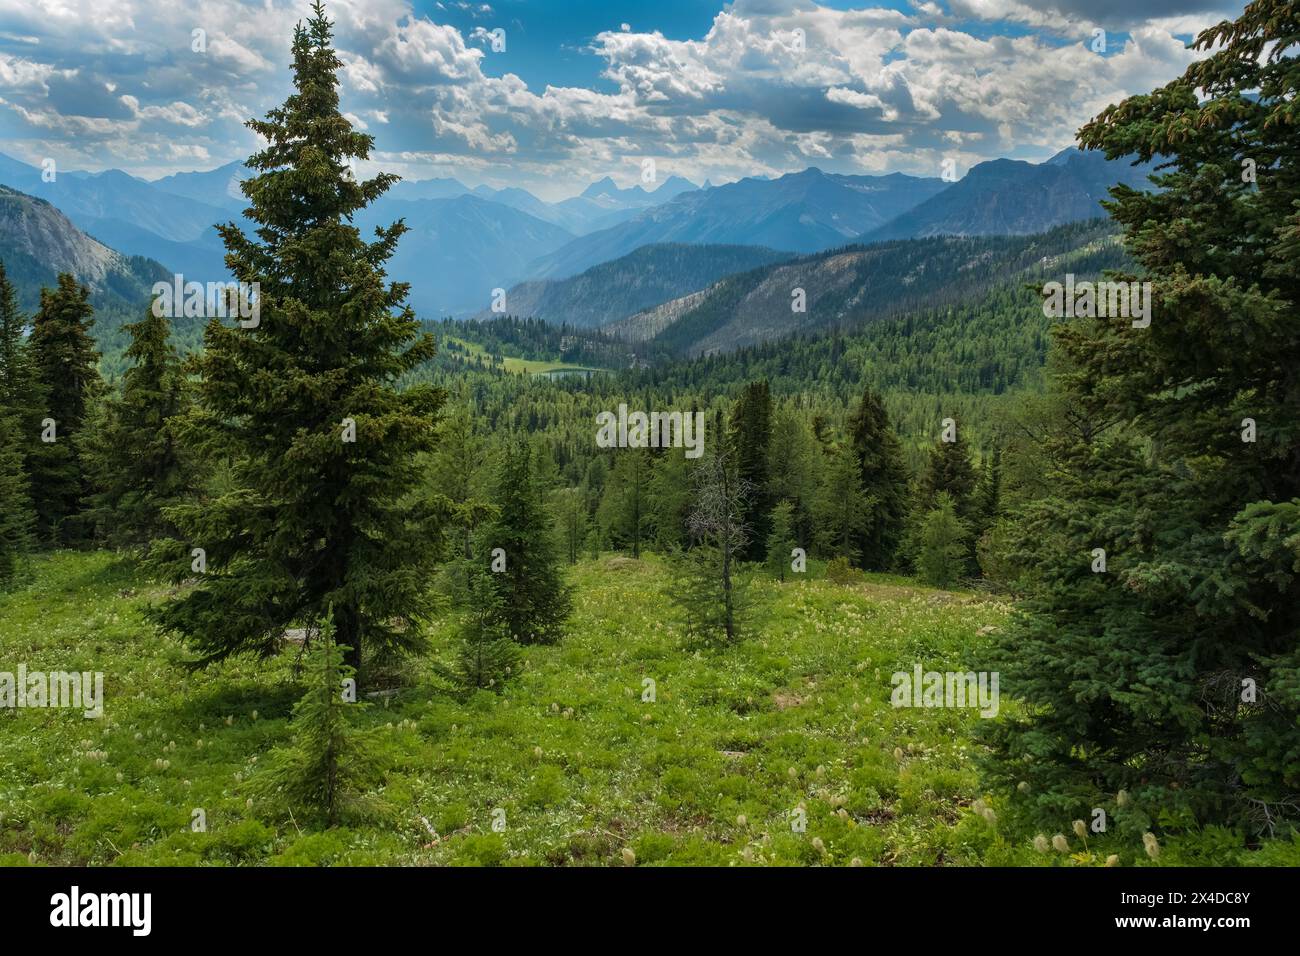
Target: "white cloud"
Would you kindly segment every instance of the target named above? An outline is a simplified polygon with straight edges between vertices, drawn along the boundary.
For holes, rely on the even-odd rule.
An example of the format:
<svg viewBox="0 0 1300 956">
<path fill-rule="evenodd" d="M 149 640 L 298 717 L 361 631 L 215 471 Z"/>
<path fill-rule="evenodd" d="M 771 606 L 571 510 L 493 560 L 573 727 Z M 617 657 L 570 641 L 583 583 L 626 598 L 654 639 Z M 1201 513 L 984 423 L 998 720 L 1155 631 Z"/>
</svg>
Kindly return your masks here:
<svg viewBox="0 0 1300 956">
<path fill-rule="evenodd" d="M 1006 154 L 1039 159 L 1070 143 L 1076 128 L 1109 103 L 1170 81 L 1194 58 L 1177 36 L 1223 17 L 1212 8 L 1230 0 L 1095 0 L 916 0 L 907 12 L 883 8 L 836 10 L 805 0 L 738 0 L 721 7 L 702 36 L 675 38 L 630 24 L 654 19 L 652 5 L 590 39 L 585 54 L 595 58 L 607 88 L 529 84 L 508 69 L 511 55 L 492 53 L 482 25 L 465 33 L 415 12 L 408 0 L 332 0 L 343 108 L 357 126 L 376 135 L 376 155 L 417 176 L 454 173 L 548 190 L 567 189 L 612 170 L 631 183 L 643 156 L 655 156 L 662 173 L 715 180 L 782 173 L 814 163 L 836 171 L 934 171 L 941 156 L 956 156 L 965 165 Z M 135 0 L 0 0 L 0 137 L 30 159 L 55 147 L 93 167 L 139 164 L 137 171 L 168 172 L 208 158 L 213 164 L 247 156 L 256 142 L 243 123 L 279 104 L 289 91 L 289 42 L 293 25 L 309 13 L 305 2 L 247 5 L 236 0 L 183 0 L 166 6 Z M 1090 9 L 1116 37 L 1106 57 L 1088 50 Z M 468 16 L 493 16 L 490 5 L 465 1 L 445 4 Z M 191 52 L 191 29 L 207 31 L 207 53 Z M 117 87 L 101 99 L 85 91 Z M 991 26 L 972 32 L 971 19 Z"/>
</svg>

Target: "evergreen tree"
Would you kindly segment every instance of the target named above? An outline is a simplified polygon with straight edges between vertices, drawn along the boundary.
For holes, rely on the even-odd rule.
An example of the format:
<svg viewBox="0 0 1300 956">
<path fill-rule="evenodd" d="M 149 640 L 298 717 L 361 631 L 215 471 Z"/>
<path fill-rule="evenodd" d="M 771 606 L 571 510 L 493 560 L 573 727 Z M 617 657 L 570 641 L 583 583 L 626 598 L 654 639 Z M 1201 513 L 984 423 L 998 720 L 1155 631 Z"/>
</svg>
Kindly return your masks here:
<svg viewBox="0 0 1300 956">
<path fill-rule="evenodd" d="M 30 552 L 33 543 L 32 532 L 35 520 L 19 438 L 20 417 L 6 406 L 0 405 L 0 588 L 8 587 L 18 575 L 24 556 Z"/>
<path fill-rule="evenodd" d="M 59 275 L 56 288 L 41 290 L 40 308 L 34 318 L 29 347 L 41 399 L 40 430 L 28 459 L 33 500 L 36 511 L 38 533 L 46 542 L 69 543 L 81 539 L 84 529 L 78 519 L 87 489 L 77 443 L 90 405 L 103 387 L 97 368 L 99 355 L 89 332 L 95 321 L 88 290 L 67 273 Z"/>
<path fill-rule="evenodd" d="M 442 530 L 441 556 L 444 563 L 439 580 L 442 590 L 458 605 L 469 607 L 470 579 L 478 563 L 475 559 L 473 543 L 476 530 L 493 513 L 484 488 L 486 483 L 485 446 L 476 430 L 467 395 L 462 392 L 438 424 L 436 449 L 429 455 L 423 495 L 440 518 Z"/>
<path fill-rule="evenodd" d="M 859 405 L 848 424 L 850 446 L 858 464 L 862 493 L 872 504 L 854 547 L 863 568 L 870 570 L 887 570 L 893 566 L 907 515 L 908 475 L 900 444 L 890 425 L 881 397 L 868 387 L 864 391 Z M 848 557 L 848 549 L 841 549 L 839 553 Z"/>
<path fill-rule="evenodd" d="M 608 476 L 597 514 L 598 521 L 608 541 L 615 546 L 627 548 L 633 558 L 639 558 L 641 546 L 647 535 L 650 524 L 649 494 L 650 490 L 650 457 L 647 449 L 637 448 L 616 449 L 614 465 Z"/>
<path fill-rule="evenodd" d="M 531 449 L 525 440 L 515 440 L 508 446 L 503 457 L 495 491 L 496 515 L 484 524 L 477 536 L 476 561 L 492 570 L 481 577 L 484 589 L 475 588 L 472 601 L 487 601 L 487 619 L 518 644 L 546 644 L 558 642 L 571 609 L 571 588 L 563 582 L 555 552 L 552 523 L 543 509 L 531 469 Z"/>
<path fill-rule="evenodd" d="M 251 329 L 210 320 L 194 367 L 199 376 L 195 408 L 181 432 L 194 452 L 230 455 L 234 490 L 213 500 L 170 509 L 183 537 L 157 549 L 159 567 L 182 579 L 192 575 L 191 550 L 204 548 L 207 568 L 195 588 L 155 612 L 161 627 L 185 635 L 205 663 L 242 652 L 275 653 L 285 627 L 296 620 L 320 618 L 331 605 L 339 644 L 348 647 L 348 663 L 360 676 L 363 650 L 383 655 L 419 648 L 434 599 L 428 585 L 436 559 L 436 514 L 417 497 L 422 453 L 432 450 L 442 392 L 422 383 L 397 391 L 398 380 L 434 355 L 434 343 L 405 302 L 407 284 L 386 282 L 383 266 L 406 227 L 401 222 L 376 230 L 375 242 L 364 242 L 352 218 L 396 181 L 389 173 L 359 182 L 351 173 L 349 161 L 368 159 L 373 137 L 355 131 L 340 111 L 336 72 L 343 66 L 331 46 L 331 26 L 318 3 L 309 22 L 294 31 L 293 92 L 281 107 L 248 124 L 267 144 L 246 163 L 255 174 L 241 183 L 257 233 L 250 239 L 235 223 L 219 227 L 234 276 L 243 283 L 259 283 L 259 323 Z"/>
<path fill-rule="evenodd" d="M 25 338 L 26 319 L 20 310 L 16 289 L 8 278 L 2 261 L 0 261 L 0 406 L 7 407 L 20 417 L 24 431 L 20 436 L 24 449 L 35 441 L 37 410 L 41 405 L 36 374 Z M 28 421 L 31 425 L 32 439 L 27 441 L 26 428 Z"/>
<path fill-rule="evenodd" d="M 694 546 L 675 555 L 673 599 L 683 614 L 688 635 L 708 641 L 731 643 L 740 636 L 748 609 L 747 588 L 738 575 L 738 565 L 748 543 L 749 532 L 744 523 L 749 487 L 739 476 L 731 459 L 733 451 L 724 443 L 697 467 L 695 474 L 693 503 L 687 526 Z"/>
<path fill-rule="evenodd" d="M 552 495 L 552 506 L 556 516 L 557 528 L 565 557 L 569 564 L 576 564 L 590 532 L 586 501 L 586 491 L 583 487 L 558 488 Z"/>
<path fill-rule="evenodd" d="M 830 557 L 840 557 L 856 566 L 861 560 L 860 542 L 868 535 L 876 505 L 874 499 L 868 496 L 863 487 L 859 460 L 852 449 L 838 444 L 830 451 L 825 473 L 825 485 L 819 500 L 817 524 L 819 531 L 819 550 Z"/>
<path fill-rule="evenodd" d="M 35 443 L 38 393 L 24 339 L 24 321 L 18 305 L 16 292 L 0 261 L 0 588 L 10 584 L 16 576 L 23 558 L 32 548 L 35 517 L 28 478 L 27 453 Z"/>
<path fill-rule="evenodd" d="M 655 548 L 667 553 L 686 544 L 686 524 L 690 510 L 691 492 L 689 463 L 684 454 L 677 449 L 668 449 L 655 459 L 651 475 L 648 499 L 649 519 L 652 526 Z"/>
<path fill-rule="evenodd" d="M 366 802 L 361 792 L 376 770 L 349 718 L 349 713 L 368 706 L 356 699 L 355 673 L 343 663 L 347 648 L 335 644 L 333 624 L 328 618 L 309 640 L 302 672 L 308 688 L 294 707 L 291 724 L 292 742 L 272 751 L 261 774 L 254 778 L 252 788 L 257 797 L 320 813 L 329 827 L 336 826 L 346 812 L 364 809 Z"/>
<path fill-rule="evenodd" d="M 1183 827 L 1215 824 L 1268 833 L 1295 821 L 1300 779 L 1300 643 L 1300 388 L 1300 341 L 1295 324 L 1300 282 L 1300 127 L 1293 120 L 1300 83 L 1300 60 L 1294 54 L 1300 11 L 1284 0 L 1253 0 L 1238 19 L 1202 31 L 1193 46 L 1205 56 L 1161 89 L 1109 107 L 1080 131 L 1082 146 L 1161 165 L 1152 191 L 1115 187 L 1108 209 L 1124 229 L 1129 249 L 1144 275 L 1112 275 L 1112 280 L 1150 281 L 1150 323 L 1128 314 L 1072 320 L 1057 326 L 1063 406 L 1093 427 L 1120 422 L 1097 437 L 1097 427 L 1059 438 L 1049 496 L 1020 508 L 1016 557 L 1028 591 L 1019 620 L 997 647 L 1004 684 L 1027 702 L 1015 719 L 987 728 L 997 751 L 992 770 L 1022 808 L 1045 819 L 1108 804 L 1109 795 L 1125 788 L 1136 819 Z"/>
<path fill-rule="evenodd" d="M 96 527 L 101 537 L 114 546 L 146 546 L 153 538 L 173 535 L 176 531 L 163 516 L 163 509 L 179 502 L 192 486 L 192 467 L 180 451 L 175 430 L 177 417 L 187 410 L 189 398 L 180 360 L 170 342 L 170 320 L 153 314 L 152 309 L 144 319 L 124 327 L 132 339 L 125 356 L 134 363 L 124 374 L 122 396 L 105 399 L 80 445 L 88 474 L 92 474 L 97 491 L 89 497 L 87 520 Z"/>
<path fill-rule="evenodd" d="M 986 459 L 975 488 L 972 507 L 971 530 L 973 538 L 977 540 L 995 523 L 1002 513 L 1002 455 L 1000 445 L 995 445 Z"/>
<path fill-rule="evenodd" d="M 920 527 L 917 569 L 922 581 L 938 587 L 950 587 L 959 579 L 966 567 L 969 533 L 963 521 L 958 517 L 953 499 L 947 492 L 939 492 L 933 508 L 925 514 Z"/>
<path fill-rule="evenodd" d="M 964 520 L 971 518 L 974 510 L 974 494 L 976 486 L 976 475 L 969 444 L 966 439 L 964 429 L 958 429 L 953 441 L 939 440 L 932 446 L 929 457 L 917 483 L 917 504 L 923 513 L 927 513 L 937 505 L 939 495 L 946 492 L 951 498 L 958 514 Z"/>
<path fill-rule="evenodd" d="M 769 456 L 769 498 L 774 501 L 788 500 L 792 506 L 792 518 L 797 546 L 812 550 L 825 458 L 823 450 L 812 430 L 798 415 L 789 409 L 778 412 L 774 417 Z"/>
<path fill-rule="evenodd" d="M 770 524 L 769 473 L 769 448 L 771 443 L 773 411 L 768 382 L 750 382 L 743 390 L 732 411 L 729 436 L 738 478 L 748 490 L 742 522 L 748 530 L 747 544 L 741 555 L 748 560 L 761 560 Z"/>
<path fill-rule="evenodd" d="M 781 500 L 772 511 L 771 529 L 766 543 L 767 551 L 766 563 L 769 571 L 783 583 L 791 566 L 793 548 L 798 547 L 794 525 L 794 504 L 788 500 Z"/>
<path fill-rule="evenodd" d="M 493 572 L 482 562 L 472 567 L 469 590 L 471 598 L 466 616 L 459 626 L 456 657 L 452 668 L 440 668 L 443 674 L 464 690 L 502 690 L 507 680 L 517 673 L 521 660 L 520 646 L 513 640 L 509 629 L 510 615 L 503 603 L 506 594 L 489 579 Z"/>
</svg>

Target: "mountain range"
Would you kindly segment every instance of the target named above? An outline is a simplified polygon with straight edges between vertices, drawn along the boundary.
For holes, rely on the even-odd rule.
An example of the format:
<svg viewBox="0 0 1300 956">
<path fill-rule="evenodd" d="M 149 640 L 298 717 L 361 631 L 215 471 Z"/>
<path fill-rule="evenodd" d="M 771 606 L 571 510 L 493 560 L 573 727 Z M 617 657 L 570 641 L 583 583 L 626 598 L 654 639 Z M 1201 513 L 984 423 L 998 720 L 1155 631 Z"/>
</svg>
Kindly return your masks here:
<svg viewBox="0 0 1300 956">
<path fill-rule="evenodd" d="M 612 323 L 648 308 L 704 288 L 727 275 L 790 258 L 788 254 L 758 246 L 670 244 L 647 244 L 620 258 L 591 267 L 579 275 L 560 280 L 529 280 L 509 288 L 504 304 L 508 313 L 581 327 L 595 327 Z M 474 317 L 489 321 L 495 314 L 486 308 Z"/>
<path fill-rule="evenodd" d="M 651 327 L 680 349 L 703 351 L 763 340 L 801 325 L 788 316 L 790 282 L 803 282 L 817 308 L 805 322 L 827 314 L 826 305 L 844 289 L 840 307 L 854 309 L 853 296 L 876 295 L 882 269 L 908 275 L 909 262 L 871 251 L 873 244 L 940 236 L 1028 235 L 1103 214 L 1099 202 L 1114 182 L 1140 186 L 1151 169 L 1068 148 L 1042 164 L 1000 159 L 976 165 L 958 182 L 902 175 L 847 176 L 810 169 L 770 179 L 758 177 L 705 188 L 672 176 L 653 189 L 618 187 L 608 176 L 563 202 L 547 203 L 520 188 L 466 187 L 454 178 L 402 182 L 355 219 L 365 232 L 401 217 L 410 228 L 387 267 L 391 278 L 411 283 L 411 303 L 423 317 L 486 315 L 496 289 L 507 290 L 507 311 L 585 327 L 624 322 L 618 333 L 635 337 Z M 128 298 L 137 278 L 165 269 L 199 281 L 225 278 L 224 250 L 213 224 L 240 219 L 246 203 L 238 187 L 248 171 L 239 163 L 147 181 L 114 169 L 100 173 L 59 171 L 52 178 L 36 167 L 0 155 L 0 184 L 7 186 L 8 227 L 0 231 L 0 256 L 34 282 L 63 268 L 119 298 Z M 727 278 L 783 267 L 764 292 Z M 732 293 L 744 314 L 720 305 Z M 806 258 L 852 246 L 838 257 Z M 140 282 L 138 301 L 146 300 L 150 283 Z"/>
</svg>

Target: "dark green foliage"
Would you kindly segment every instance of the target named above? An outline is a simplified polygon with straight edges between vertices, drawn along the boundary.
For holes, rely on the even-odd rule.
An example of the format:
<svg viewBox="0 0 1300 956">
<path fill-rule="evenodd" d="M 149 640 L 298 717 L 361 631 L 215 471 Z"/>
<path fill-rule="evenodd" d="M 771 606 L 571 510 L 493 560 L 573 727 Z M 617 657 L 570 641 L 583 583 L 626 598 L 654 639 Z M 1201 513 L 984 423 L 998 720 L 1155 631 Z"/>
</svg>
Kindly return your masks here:
<svg viewBox="0 0 1300 956">
<path fill-rule="evenodd" d="M 1167 163 L 1154 193 L 1118 187 L 1109 207 L 1153 290 L 1150 328 L 1134 328 L 1127 318 L 1070 321 L 1059 328 L 1061 403 L 1073 427 L 1056 432 L 1049 495 L 1021 508 L 1015 553 L 1028 594 L 1021 619 L 1002 647 L 1003 686 L 1027 701 L 1021 718 L 996 727 L 994 776 L 1009 786 L 1026 781 L 1019 803 L 1042 816 L 1076 814 L 1124 787 L 1138 811 L 1171 827 L 1213 823 L 1271 832 L 1295 819 L 1300 782 L 1300 643 L 1300 506 L 1300 343 L 1295 320 L 1300 281 L 1300 128 L 1294 121 L 1300 62 L 1293 54 L 1300 16 L 1294 3 L 1255 0 L 1237 20 L 1202 32 L 1195 46 L 1208 55 L 1164 88 L 1108 108 L 1079 133 L 1083 146 Z M 1092 572 L 1094 547 L 1107 552 L 1106 573 Z M 1258 426 L 1257 440 L 1249 441 L 1247 417 Z M 1254 160 L 1257 182 L 1248 182 L 1248 160 Z"/>
<path fill-rule="evenodd" d="M 991 453 L 986 457 L 975 487 L 970 515 L 972 537 L 977 540 L 995 523 L 1002 513 L 1002 453 L 1000 445 L 995 445 Z"/>
<path fill-rule="evenodd" d="M 553 524 L 544 507 L 531 467 L 532 451 L 526 441 L 518 440 L 509 443 L 503 456 L 494 493 L 495 516 L 484 524 L 476 536 L 474 587 L 471 602 L 486 601 L 483 613 L 493 626 L 492 633 L 499 632 L 522 644 L 549 644 L 559 641 L 571 608 L 571 591 L 562 578 L 555 546 Z"/>
<path fill-rule="evenodd" d="M 508 629 L 511 615 L 503 603 L 503 594 L 488 578 L 494 572 L 477 564 L 470 573 L 469 610 L 459 626 L 455 660 L 450 668 L 440 668 L 441 672 L 463 690 L 502 690 L 507 680 L 518 672 L 522 658 L 520 648 Z"/>
<path fill-rule="evenodd" d="M 977 479 L 970 446 L 966 439 L 964 428 L 958 425 L 953 441 L 939 440 L 933 445 L 925 467 L 918 478 L 916 506 L 927 512 L 936 505 L 939 495 L 945 493 L 950 496 L 959 516 L 969 520 L 975 509 L 974 493 Z"/>
<path fill-rule="evenodd" d="M 880 396 L 869 388 L 863 392 L 860 404 L 848 423 L 850 448 L 858 464 L 862 492 L 871 503 L 870 512 L 863 527 L 856 532 L 855 548 L 862 567 L 869 570 L 886 570 L 892 566 L 902 533 L 907 507 L 907 472 L 897 437 L 892 430 Z M 840 554 L 850 558 L 849 551 L 841 550 Z"/>
<path fill-rule="evenodd" d="M 655 549 L 662 551 L 671 551 L 684 545 L 687 537 L 686 524 L 689 515 L 691 491 L 689 464 L 682 450 L 668 449 L 655 458 L 650 481 L 649 498 L 650 521 L 653 527 Z"/>
<path fill-rule="evenodd" d="M 36 433 L 37 393 L 35 379 L 28 356 L 23 331 L 24 321 L 19 309 L 15 291 L 0 262 L 0 588 L 13 582 L 24 556 L 32 549 L 35 518 L 28 479 L 27 453 L 34 443 L 30 440 Z"/>
<path fill-rule="evenodd" d="M 770 526 L 768 514 L 771 508 L 769 493 L 769 450 L 771 441 L 773 406 L 767 382 L 751 382 L 743 390 L 732 411 L 728 438 L 732 444 L 737 475 L 743 486 L 751 490 L 746 498 L 742 521 L 748 532 L 748 543 L 741 555 L 747 560 L 759 560 L 763 557 Z"/>
<path fill-rule="evenodd" d="M 604 491 L 597 513 L 597 518 L 606 540 L 612 546 L 625 549 L 635 558 L 639 558 L 642 545 L 646 540 L 651 526 L 651 456 L 645 448 L 618 448 L 614 452 L 614 462 L 604 486 Z"/>
<path fill-rule="evenodd" d="M 19 417 L 5 406 L 0 405 L 0 589 L 9 586 L 18 574 L 23 560 L 32 548 L 35 516 L 31 501 L 27 476 L 19 439 Z"/>
<path fill-rule="evenodd" d="M 46 441 L 40 432 L 29 439 L 32 443 L 28 462 L 39 537 L 51 543 L 69 543 L 81 540 L 86 530 L 79 519 L 83 498 L 87 491 L 78 445 L 90 405 L 95 401 L 102 386 L 96 366 L 99 357 L 89 331 L 94 321 L 87 288 L 80 285 L 72 275 L 61 274 L 56 288 L 42 290 L 40 308 L 34 317 L 29 346 L 40 395 L 39 429 L 50 428 L 54 441 Z"/>
<path fill-rule="evenodd" d="M 327 619 L 310 637 L 302 672 L 308 690 L 293 707 L 292 742 L 271 752 L 264 770 L 253 779 L 253 790 L 258 797 L 319 813 L 330 828 L 338 824 L 345 812 L 362 810 L 367 802 L 359 792 L 375 772 L 375 764 L 357 731 L 351 727 L 349 713 L 368 706 L 356 699 L 355 672 L 343 662 L 347 648 L 335 644 L 333 623 Z"/>
<path fill-rule="evenodd" d="M 4 263 L 0 261 L 0 406 L 5 406 L 21 416 L 24 422 L 31 420 L 34 425 L 39 402 L 38 384 L 32 358 L 24 334 L 26 318 L 21 311 L 15 287 L 10 281 L 5 270 Z"/>
<path fill-rule="evenodd" d="M 581 555 L 591 529 L 587 509 L 585 489 L 580 487 L 574 488 L 560 488 L 553 492 L 551 498 L 552 506 L 556 519 L 557 530 L 565 560 L 570 564 L 575 564 Z"/>
<path fill-rule="evenodd" d="M 829 453 L 825 471 L 825 484 L 818 504 L 816 526 L 818 530 L 818 549 L 827 556 L 842 559 L 857 566 L 861 559 L 860 543 L 871 528 L 875 502 L 863 489 L 860 463 L 851 449 L 843 445 L 835 445 Z"/>
<path fill-rule="evenodd" d="M 434 610 L 430 583 L 437 555 L 435 510 L 418 494 L 422 454 L 433 449 L 442 391 L 420 383 L 398 390 L 398 380 L 434 356 L 434 344 L 405 303 L 406 285 L 387 282 L 383 268 L 405 228 L 399 221 L 366 243 L 350 220 L 396 180 L 387 173 L 361 182 L 351 175 L 349 161 L 368 158 L 374 142 L 340 114 L 336 72 L 343 66 L 331 46 L 331 26 L 318 5 L 307 25 L 296 30 L 293 42 L 293 92 L 282 106 L 248 125 L 268 144 L 246 162 L 255 174 L 241 183 L 258 235 L 250 239 L 233 223 L 219 227 L 237 279 L 260 284 L 260 322 L 253 329 L 211 320 L 193 370 L 199 375 L 195 408 L 180 431 L 195 454 L 231 459 L 229 487 L 217 495 L 171 509 L 164 515 L 181 529 L 183 536 L 155 549 L 156 566 L 174 578 L 189 577 L 191 548 L 206 549 L 207 572 L 192 591 L 155 611 L 160 626 L 184 634 L 205 663 L 242 652 L 275 653 L 285 627 L 296 620 L 320 618 L 331 605 L 339 644 L 349 646 L 349 662 L 359 673 L 363 651 L 385 656 L 423 646 L 422 624 Z"/>
<path fill-rule="evenodd" d="M 180 360 L 170 342 L 170 323 L 166 317 L 155 316 L 152 311 L 143 319 L 125 327 L 132 340 L 125 356 L 134 363 L 124 374 L 121 397 L 109 396 L 101 405 L 81 446 L 87 471 L 93 476 L 96 492 L 89 497 L 87 518 L 102 539 L 115 546 L 145 547 L 155 538 L 174 535 L 175 530 L 162 516 L 163 509 L 179 503 L 193 485 L 194 468 L 179 449 L 176 427 L 177 418 L 189 407 L 189 395 Z"/>
<path fill-rule="evenodd" d="M 774 416 L 769 453 L 769 496 L 772 501 L 788 500 L 792 506 L 792 524 L 797 545 L 807 550 L 812 550 L 815 533 L 815 514 L 819 505 L 825 457 L 811 425 L 801 416 L 788 409 L 778 411 Z"/>
<path fill-rule="evenodd" d="M 939 492 L 932 508 L 922 515 L 918 534 L 917 571 L 922 580 L 937 587 L 950 587 L 956 583 L 963 573 L 967 564 L 969 531 L 962 519 L 958 516 L 953 498 L 946 492 Z"/>
<path fill-rule="evenodd" d="M 791 567 L 793 549 L 797 546 L 794 524 L 794 505 L 788 500 L 781 500 L 774 508 L 771 515 L 771 527 L 766 544 L 766 562 L 769 572 L 783 582 Z"/>
</svg>

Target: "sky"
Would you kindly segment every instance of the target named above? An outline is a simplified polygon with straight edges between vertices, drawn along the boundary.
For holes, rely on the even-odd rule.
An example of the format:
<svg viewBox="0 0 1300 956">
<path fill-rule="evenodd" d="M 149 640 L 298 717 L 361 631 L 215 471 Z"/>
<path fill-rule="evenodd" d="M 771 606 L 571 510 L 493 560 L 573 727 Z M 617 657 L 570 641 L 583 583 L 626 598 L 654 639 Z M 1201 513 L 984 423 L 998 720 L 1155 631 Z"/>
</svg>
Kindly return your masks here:
<svg viewBox="0 0 1300 956">
<path fill-rule="evenodd" d="M 356 126 L 375 136 L 375 151 L 360 173 L 383 169 L 414 179 L 453 176 L 468 185 L 521 186 L 548 200 L 564 198 L 607 174 L 622 186 L 638 183 L 650 158 L 657 183 L 672 175 L 716 183 L 818 167 L 832 173 L 938 175 L 948 159 L 960 175 L 976 163 L 1001 156 L 1040 162 L 1072 143 L 1077 128 L 1110 103 L 1169 82 L 1201 55 L 1187 47 L 1199 29 L 1240 13 L 1244 0 L 829 0 L 486 0 L 327 0 L 341 60 L 341 106 Z M 60 170 L 121 168 L 146 179 L 245 159 L 258 145 L 244 122 L 281 103 L 291 88 L 289 44 L 294 25 L 310 12 L 307 0 L 37 0 L 0 0 L 0 152 L 35 165 L 52 157 Z"/>
</svg>

